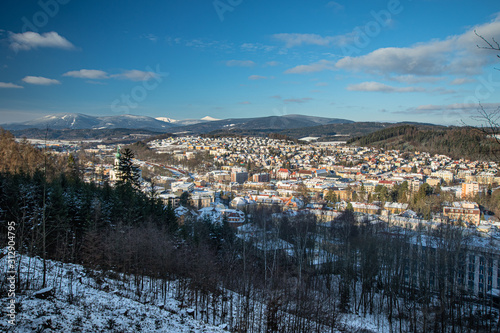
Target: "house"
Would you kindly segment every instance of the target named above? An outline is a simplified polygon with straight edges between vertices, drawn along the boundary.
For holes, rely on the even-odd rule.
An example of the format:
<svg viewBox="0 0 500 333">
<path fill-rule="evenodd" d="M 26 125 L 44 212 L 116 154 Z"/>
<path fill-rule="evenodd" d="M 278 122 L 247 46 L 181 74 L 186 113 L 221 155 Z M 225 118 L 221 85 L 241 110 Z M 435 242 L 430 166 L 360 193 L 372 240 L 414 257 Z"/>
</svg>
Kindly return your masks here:
<svg viewBox="0 0 500 333">
<path fill-rule="evenodd" d="M 480 210 L 478 204 L 474 202 L 463 201 L 459 202 L 453 202 L 451 205 L 443 207 L 443 214 L 453 221 L 461 221 L 470 223 L 475 225 L 479 225 L 480 221 Z"/>
<path fill-rule="evenodd" d="M 392 214 L 399 214 L 407 210 L 408 206 L 408 204 L 406 203 L 390 202 L 386 202 L 383 208 Z"/>
<path fill-rule="evenodd" d="M 282 168 L 277 171 L 276 176 L 277 179 L 289 179 L 290 177 L 290 170 Z"/>
<path fill-rule="evenodd" d="M 380 210 L 380 207 L 376 205 L 372 204 L 363 203 L 357 202 L 351 202 L 354 212 L 364 213 L 369 214 L 378 214 Z"/>
</svg>

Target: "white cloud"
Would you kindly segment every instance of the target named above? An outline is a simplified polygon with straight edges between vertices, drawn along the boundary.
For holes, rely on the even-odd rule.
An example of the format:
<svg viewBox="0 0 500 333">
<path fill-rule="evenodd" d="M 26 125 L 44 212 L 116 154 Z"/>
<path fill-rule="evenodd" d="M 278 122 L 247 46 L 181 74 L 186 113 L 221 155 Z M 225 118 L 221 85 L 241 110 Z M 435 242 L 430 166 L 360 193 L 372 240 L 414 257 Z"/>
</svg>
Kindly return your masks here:
<svg viewBox="0 0 500 333">
<path fill-rule="evenodd" d="M 10 88 L 21 89 L 25 87 L 18 85 L 11 83 L 0 82 L 0 88 Z"/>
<path fill-rule="evenodd" d="M 476 115 L 478 115 L 479 104 L 475 103 L 452 103 L 454 104 L 440 105 L 429 104 L 427 105 L 422 105 L 413 108 L 409 108 L 405 110 L 397 111 L 391 113 L 400 114 L 427 115 L 438 115 L 458 117 L 460 118 L 465 116 L 475 118 Z M 486 110 L 495 110 L 500 108 L 500 103 L 485 103 L 480 105 Z"/>
<path fill-rule="evenodd" d="M 397 76 L 389 77 L 390 80 L 411 84 L 420 83 L 433 83 L 444 80 L 444 78 L 440 77 L 434 77 L 430 76 L 424 77 L 409 74 L 407 75 L 401 75 Z"/>
<path fill-rule="evenodd" d="M 51 48 L 55 48 L 66 49 L 70 50 L 75 48 L 73 44 L 63 37 L 56 32 L 51 32 L 40 34 L 33 32 L 29 31 L 24 33 L 10 33 L 9 36 L 10 48 L 15 51 L 36 49 L 44 47 Z"/>
<path fill-rule="evenodd" d="M 38 76 L 27 76 L 21 80 L 23 81 L 30 84 L 39 85 L 51 85 L 60 84 L 60 82 L 58 80 L 52 79 L 47 78 Z"/>
<path fill-rule="evenodd" d="M 455 85 L 462 85 L 468 83 L 474 82 L 474 80 L 469 78 L 457 78 L 450 82 L 450 84 Z"/>
<path fill-rule="evenodd" d="M 376 82 L 363 82 L 359 84 L 348 85 L 347 90 L 352 91 L 378 92 L 384 92 L 388 93 L 399 92 L 422 92 L 426 90 L 418 87 L 395 87 L 387 85 L 382 83 Z"/>
<path fill-rule="evenodd" d="M 243 43 L 241 46 L 242 51 L 247 51 L 254 52 L 259 51 L 268 52 L 272 51 L 276 49 L 276 46 L 265 45 L 260 43 Z"/>
<path fill-rule="evenodd" d="M 321 87 L 328 86 L 328 83 L 324 82 L 319 82 L 315 84 L 316 86 Z"/>
<path fill-rule="evenodd" d="M 149 79 L 157 77 L 157 74 L 153 72 L 149 72 L 137 70 L 127 70 L 120 74 L 116 74 L 111 76 L 115 78 L 130 80 L 133 81 L 142 81 L 149 80 Z"/>
<path fill-rule="evenodd" d="M 288 33 L 282 33 L 278 34 L 275 34 L 271 37 L 285 43 L 285 47 L 289 48 L 304 45 L 309 45 L 328 46 L 336 42 L 339 37 L 333 36 L 329 36 L 325 37 L 315 34 Z"/>
<path fill-rule="evenodd" d="M 312 98 L 306 97 L 304 98 L 293 98 L 282 100 L 286 103 L 284 104 L 294 103 L 301 104 L 309 101 L 313 99 Z"/>
<path fill-rule="evenodd" d="M 326 60 L 320 60 L 320 61 L 307 65 L 300 65 L 285 71 L 286 74 L 303 74 L 308 73 L 319 72 L 325 70 L 334 70 L 335 66 L 334 62 Z"/>
<path fill-rule="evenodd" d="M 442 105 L 431 105 L 433 104 L 419 106 L 415 109 L 422 112 L 427 112 L 447 110 L 476 110 L 479 108 L 479 104 L 473 103 L 452 103 L 454 104 Z M 480 105 L 486 109 L 492 109 L 500 107 L 500 103 L 485 103 Z"/>
<path fill-rule="evenodd" d="M 255 63 L 253 61 L 249 60 L 230 60 L 226 62 L 226 65 L 230 67 L 250 67 L 255 66 Z"/>
<path fill-rule="evenodd" d="M 450 36 L 443 40 L 433 40 L 428 42 L 416 44 L 409 47 L 393 47 L 381 48 L 363 56 L 355 57 L 344 57 L 335 64 L 337 68 L 354 71 L 363 71 L 375 74 L 417 75 L 430 76 L 445 74 L 463 74 L 472 75 L 480 73 L 482 67 L 496 61 L 495 57 L 476 46 L 482 42 L 475 34 L 474 30 L 484 36 L 497 36 L 500 29 L 500 14 L 491 22 L 474 27 L 460 35 Z"/>
<path fill-rule="evenodd" d="M 267 79 L 267 77 L 265 76 L 256 75 L 252 75 L 247 78 L 250 80 L 258 80 Z"/>
<path fill-rule="evenodd" d="M 270 66 L 272 67 L 280 65 L 280 62 L 274 61 L 270 61 L 266 63 L 266 66 Z"/>
<path fill-rule="evenodd" d="M 316 34 L 290 33 L 281 33 L 272 35 L 272 38 L 284 43 L 286 48 L 298 47 L 305 45 L 312 45 L 328 47 L 337 46 L 343 46 L 350 43 L 354 43 L 359 37 L 361 32 L 360 27 L 356 27 L 350 32 L 342 35 L 328 36 L 323 36 Z"/>
<path fill-rule="evenodd" d="M 75 78 L 96 79 L 107 79 L 109 75 L 105 72 L 100 70 L 96 70 L 80 69 L 82 70 L 74 71 L 70 71 L 66 73 L 63 74 L 63 76 L 75 77 Z"/>
</svg>

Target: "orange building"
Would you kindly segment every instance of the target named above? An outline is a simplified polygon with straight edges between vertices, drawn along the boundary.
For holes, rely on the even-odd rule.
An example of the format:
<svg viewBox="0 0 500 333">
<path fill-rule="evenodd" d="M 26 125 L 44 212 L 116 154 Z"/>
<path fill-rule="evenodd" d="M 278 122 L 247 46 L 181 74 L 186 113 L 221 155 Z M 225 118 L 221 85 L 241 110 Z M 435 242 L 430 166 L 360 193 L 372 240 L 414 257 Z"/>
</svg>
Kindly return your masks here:
<svg viewBox="0 0 500 333">
<path fill-rule="evenodd" d="M 469 183 L 462 183 L 462 199 L 464 199 L 475 196 L 479 191 L 479 184 L 476 182 L 473 182 Z"/>
</svg>

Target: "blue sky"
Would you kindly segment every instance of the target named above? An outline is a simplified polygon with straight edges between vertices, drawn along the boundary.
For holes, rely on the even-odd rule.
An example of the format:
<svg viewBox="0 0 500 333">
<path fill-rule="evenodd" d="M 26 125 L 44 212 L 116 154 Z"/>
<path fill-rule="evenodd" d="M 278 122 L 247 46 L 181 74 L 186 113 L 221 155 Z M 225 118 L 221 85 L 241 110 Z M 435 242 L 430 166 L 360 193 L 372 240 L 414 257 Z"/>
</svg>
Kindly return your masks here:
<svg viewBox="0 0 500 333">
<path fill-rule="evenodd" d="M 500 7 L 497 1 L 425 0 L 351 1 L 290 0 L 263 1 L 257 0 L 103 1 L 59 0 L 33 1 L 3 0 L 0 15 L 0 123 L 28 120 L 55 113 L 75 112 L 93 115 L 133 114 L 180 119 L 205 117 L 226 118 L 299 114 L 351 119 L 357 121 L 414 121 L 453 125 L 472 122 L 478 103 L 493 109 L 500 106 L 500 70 L 500 61 L 495 52 L 478 48 L 483 42 L 474 34 L 474 30 L 488 39 L 500 40 Z"/>
</svg>

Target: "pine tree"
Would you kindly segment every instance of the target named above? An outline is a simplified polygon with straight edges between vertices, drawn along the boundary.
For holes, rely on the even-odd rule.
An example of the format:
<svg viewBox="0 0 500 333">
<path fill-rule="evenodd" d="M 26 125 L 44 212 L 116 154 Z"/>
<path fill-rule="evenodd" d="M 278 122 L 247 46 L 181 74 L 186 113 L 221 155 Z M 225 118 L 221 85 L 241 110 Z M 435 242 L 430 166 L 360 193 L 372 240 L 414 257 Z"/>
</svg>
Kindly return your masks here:
<svg viewBox="0 0 500 333">
<path fill-rule="evenodd" d="M 132 185 L 132 187 L 137 188 L 139 187 L 139 168 L 133 165 L 133 161 L 134 155 L 132 151 L 128 148 L 124 148 L 119 157 L 119 164 L 118 168 L 119 176 L 119 182 L 126 183 Z"/>
</svg>

